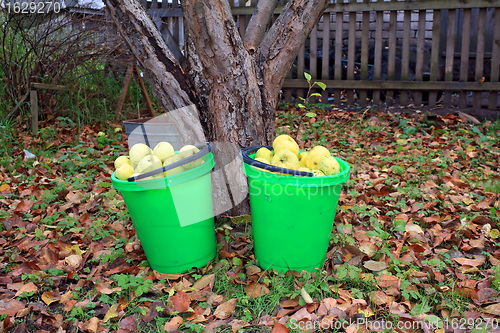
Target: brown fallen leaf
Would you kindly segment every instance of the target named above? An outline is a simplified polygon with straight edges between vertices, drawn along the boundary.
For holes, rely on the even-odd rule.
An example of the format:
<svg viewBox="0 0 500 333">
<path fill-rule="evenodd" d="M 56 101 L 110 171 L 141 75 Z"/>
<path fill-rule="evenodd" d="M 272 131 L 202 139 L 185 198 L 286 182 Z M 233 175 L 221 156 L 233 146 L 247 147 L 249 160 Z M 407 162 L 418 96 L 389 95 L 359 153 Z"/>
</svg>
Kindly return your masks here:
<svg viewBox="0 0 500 333">
<path fill-rule="evenodd" d="M 215 274 L 212 274 L 204 276 L 198 280 L 193 284 L 192 288 L 199 290 L 203 289 L 204 288 L 209 285 L 213 285 L 215 277 Z"/>
<path fill-rule="evenodd" d="M 478 267 L 484 264 L 486 259 L 486 257 L 481 257 L 477 259 L 469 259 L 461 257 L 457 258 L 453 258 L 454 261 L 463 266 L 467 266 Z"/>
<path fill-rule="evenodd" d="M 286 326 L 276 321 L 274 322 L 274 326 L 272 332 L 273 333 L 288 333 L 289 331 Z"/>
<path fill-rule="evenodd" d="M 283 300 L 282 300 L 278 303 L 280 303 L 281 307 L 286 308 L 293 308 L 299 305 L 299 297 L 297 297 L 293 299 Z"/>
<path fill-rule="evenodd" d="M 183 318 L 178 316 L 174 317 L 168 322 L 166 324 L 165 322 L 164 329 L 167 332 L 172 332 L 177 331 L 178 327 L 183 323 Z"/>
<path fill-rule="evenodd" d="M 108 295 L 113 293 L 121 291 L 121 287 L 119 287 L 111 288 L 110 284 L 106 283 L 96 283 L 95 286 L 95 288 L 99 293 Z"/>
<path fill-rule="evenodd" d="M 189 295 L 182 291 L 179 291 L 172 296 L 172 302 L 174 306 L 175 311 L 179 312 L 180 313 L 185 312 L 189 309 L 191 301 L 191 299 Z"/>
<path fill-rule="evenodd" d="M 227 319 L 235 309 L 237 301 L 237 298 L 233 298 L 223 303 L 217 307 L 214 313 L 214 316 L 219 319 Z"/>
<path fill-rule="evenodd" d="M 491 314 L 497 316 L 499 316 L 500 314 L 500 303 L 494 303 L 496 304 L 492 304 L 484 308 L 483 311 L 485 313 Z"/>
<path fill-rule="evenodd" d="M 269 290 L 266 286 L 259 283 L 250 283 L 249 285 L 245 287 L 247 295 L 250 298 L 257 298 L 263 295 L 269 294 Z"/>
<path fill-rule="evenodd" d="M 229 324 L 231 325 L 231 329 L 232 333 L 236 333 L 237 332 L 242 328 L 248 326 L 249 324 L 248 322 L 244 320 L 234 319 Z"/>
<path fill-rule="evenodd" d="M 124 318 L 120 320 L 119 324 L 119 328 L 116 333 L 135 333 L 138 331 L 137 322 L 134 314 Z"/>
<path fill-rule="evenodd" d="M 24 292 L 34 292 L 38 290 L 38 287 L 32 282 L 30 282 L 24 285 L 16 292 L 15 297 L 16 297 L 20 295 Z"/>
<path fill-rule="evenodd" d="M 376 280 L 378 284 L 381 288 L 389 288 L 393 287 L 399 289 L 400 279 L 399 277 L 391 275 L 383 274 L 381 274 Z"/>
<path fill-rule="evenodd" d="M 92 318 L 85 322 L 84 325 L 85 330 L 95 333 L 98 331 L 99 326 L 99 322 L 100 320 L 96 317 L 92 317 Z"/>
<path fill-rule="evenodd" d="M 387 268 L 389 266 L 384 262 L 382 262 L 370 260 L 365 262 L 364 262 L 363 266 L 368 269 L 376 272 L 381 271 Z"/>
<path fill-rule="evenodd" d="M 2 299 L 1 301 L 0 299 L 0 313 L 5 314 L 8 316 L 12 316 L 16 315 L 17 312 L 25 308 L 25 304 L 15 299 L 6 300 Z"/>
<path fill-rule="evenodd" d="M 378 306 L 384 305 L 387 304 L 393 300 L 393 298 L 386 295 L 383 291 L 379 290 L 376 290 L 369 294 L 369 299 Z"/>
</svg>

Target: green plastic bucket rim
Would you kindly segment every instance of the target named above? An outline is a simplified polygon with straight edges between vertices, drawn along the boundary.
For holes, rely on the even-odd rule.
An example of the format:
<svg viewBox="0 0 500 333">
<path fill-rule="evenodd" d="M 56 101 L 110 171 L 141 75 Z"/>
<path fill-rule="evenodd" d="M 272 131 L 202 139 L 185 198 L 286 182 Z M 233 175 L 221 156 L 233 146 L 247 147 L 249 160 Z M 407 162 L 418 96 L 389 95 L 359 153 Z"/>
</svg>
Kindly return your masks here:
<svg viewBox="0 0 500 333">
<path fill-rule="evenodd" d="M 170 176 L 159 178 L 144 180 L 140 180 L 131 182 L 117 179 L 114 171 L 111 176 L 111 177 L 114 188 L 121 191 L 144 191 L 158 189 L 162 189 L 187 182 L 211 172 L 214 167 L 214 162 L 213 155 L 211 152 L 202 157 L 204 163 L 192 169 Z M 177 155 L 178 151 L 175 152 Z"/>
<path fill-rule="evenodd" d="M 335 156 L 334 157 L 338 162 L 340 166 L 340 172 L 334 175 L 318 177 L 304 177 L 298 176 L 277 174 L 268 172 L 249 165 L 243 162 L 244 172 L 248 178 L 258 180 L 269 183 L 288 186 L 307 187 L 321 187 L 341 184 L 348 180 L 350 176 L 350 165 L 345 161 Z M 254 158 L 255 153 L 249 155 L 250 157 Z M 303 153 L 307 151 L 299 151 Z"/>
</svg>

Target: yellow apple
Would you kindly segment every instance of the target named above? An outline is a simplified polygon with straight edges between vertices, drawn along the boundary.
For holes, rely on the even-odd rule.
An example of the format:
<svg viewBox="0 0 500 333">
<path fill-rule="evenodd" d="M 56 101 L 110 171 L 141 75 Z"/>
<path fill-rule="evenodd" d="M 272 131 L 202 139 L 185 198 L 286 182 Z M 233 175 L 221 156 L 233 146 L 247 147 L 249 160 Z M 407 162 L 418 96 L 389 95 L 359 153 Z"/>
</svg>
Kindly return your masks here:
<svg viewBox="0 0 500 333">
<path fill-rule="evenodd" d="M 164 176 L 171 176 L 182 172 L 186 170 L 182 167 L 184 166 L 179 166 L 172 169 L 168 170 L 164 172 Z M 181 156 L 180 158 L 179 154 L 174 154 L 173 156 L 169 157 L 163 162 L 163 166 L 165 166 L 169 165 L 173 163 L 181 160 Z"/>
<path fill-rule="evenodd" d="M 115 169 L 117 169 L 124 164 L 132 165 L 131 164 L 129 157 L 125 155 L 121 155 L 123 156 L 119 156 L 114 162 Z"/>
<path fill-rule="evenodd" d="M 293 152 L 298 158 L 299 154 L 299 147 L 295 140 L 291 137 L 289 135 L 283 134 L 279 136 L 273 141 L 273 148 L 275 155 L 277 151 L 287 150 Z"/>
<path fill-rule="evenodd" d="M 307 154 L 306 165 L 310 170 L 316 170 L 319 162 L 320 162 L 322 158 L 329 156 L 331 156 L 329 150 L 326 148 L 322 146 L 318 145 L 319 146 L 316 146 Z"/>
<path fill-rule="evenodd" d="M 261 147 L 263 148 L 258 149 L 255 156 L 255 159 L 262 158 L 268 161 L 265 163 L 268 163 L 269 164 L 274 154 L 274 153 L 267 148 L 265 147 Z"/>
<path fill-rule="evenodd" d="M 297 157 L 298 159 L 299 153 L 299 149 L 298 145 L 295 142 L 283 140 L 274 145 L 274 150 L 275 154 L 280 151 L 289 151 L 295 154 Z"/>
<path fill-rule="evenodd" d="M 299 165 L 305 167 L 306 167 L 306 160 L 307 160 L 306 158 L 309 152 L 302 152 L 300 153 L 299 154 Z"/>
<path fill-rule="evenodd" d="M 200 151 L 198 148 L 192 145 L 186 145 L 181 148 L 178 155 L 180 155 L 181 159 L 191 156 L 195 154 Z M 200 165 L 204 162 L 201 157 L 199 158 L 194 161 L 184 164 L 183 166 L 185 170 L 188 170 Z"/>
<path fill-rule="evenodd" d="M 116 169 L 115 176 L 117 179 L 122 180 L 126 180 L 133 175 L 134 171 L 131 165 L 127 163 L 124 163 Z"/>
<path fill-rule="evenodd" d="M 160 159 L 156 156 L 152 154 L 143 157 L 139 162 L 137 166 L 134 170 L 138 173 L 140 174 L 148 172 L 162 167 L 162 163 Z M 163 177 L 162 173 L 160 173 L 153 176 L 151 177 L 154 178 L 159 178 Z M 144 179 L 150 179 L 150 177 L 148 177 Z"/>
<path fill-rule="evenodd" d="M 309 172 L 310 172 L 310 169 L 304 166 L 300 166 L 298 169 L 298 171 Z"/>
<path fill-rule="evenodd" d="M 326 175 L 322 172 L 323 171 L 318 170 L 312 170 L 312 171 L 314 175 L 314 177 L 322 177 Z"/>
<path fill-rule="evenodd" d="M 272 164 L 267 159 L 260 157 L 254 159 L 258 161 L 259 161 L 266 164 Z M 269 171 L 258 167 L 254 167 L 257 169 L 261 171 L 267 172 L 271 172 Z"/>
<path fill-rule="evenodd" d="M 266 164 L 270 164 L 270 161 L 265 158 L 259 157 L 255 158 L 255 160 L 256 160 Z"/>
<path fill-rule="evenodd" d="M 340 169 L 340 166 L 337 160 L 332 156 L 329 156 L 322 158 L 318 165 L 318 170 L 322 171 L 325 175 L 330 175 L 339 173 Z"/>
<path fill-rule="evenodd" d="M 141 159 L 147 155 L 148 155 L 152 154 L 152 150 L 146 145 L 142 143 L 136 143 L 130 148 L 129 155 L 131 164 L 134 169 L 136 168 Z"/>
<path fill-rule="evenodd" d="M 275 152 L 275 153 L 271 161 L 272 165 L 284 168 L 297 170 L 299 166 L 299 163 L 298 158 L 296 154 L 290 151 L 284 150 L 280 150 L 282 151 Z"/>
<path fill-rule="evenodd" d="M 157 144 L 153 150 L 153 154 L 159 158 L 163 162 L 168 158 L 176 154 L 173 147 L 170 143 L 163 141 Z"/>
</svg>

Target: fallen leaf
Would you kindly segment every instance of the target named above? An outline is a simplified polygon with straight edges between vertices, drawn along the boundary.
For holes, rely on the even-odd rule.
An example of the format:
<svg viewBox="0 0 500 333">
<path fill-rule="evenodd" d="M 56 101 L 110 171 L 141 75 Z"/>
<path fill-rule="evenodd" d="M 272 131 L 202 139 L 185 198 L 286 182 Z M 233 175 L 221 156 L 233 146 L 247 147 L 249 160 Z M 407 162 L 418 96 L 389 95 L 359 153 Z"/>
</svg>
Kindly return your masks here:
<svg viewBox="0 0 500 333">
<path fill-rule="evenodd" d="M 286 308 L 293 308 L 299 305 L 299 299 L 297 296 L 296 298 L 287 300 L 283 300 L 279 302 L 281 306 L 281 307 Z"/>
<path fill-rule="evenodd" d="M 491 314 L 497 316 L 499 316 L 500 314 L 500 303 L 494 303 L 496 304 L 492 304 L 484 308 L 483 311 L 485 313 Z"/>
<path fill-rule="evenodd" d="M 108 295 L 113 293 L 121 291 L 121 288 L 119 287 L 111 288 L 111 286 L 107 283 L 96 283 L 95 286 L 95 288 L 99 293 Z"/>
<path fill-rule="evenodd" d="M 198 280 L 193 284 L 192 288 L 199 290 L 203 289 L 204 288 L 209 285 L 213 285 L 215 277 L 215 274 L 212 274 L 204 276 Z"/>
<path fill-rule="evenodd" d="M 378 284 L 381 288 L 386 288 L 395 287 L 399 288 L 400 278 L 396 276 L 390 275 L 382 274 L 376 279 Z"/>
<path fill-rule="evenodd" d="M 185 312 L 189 309 L 191 301 L 191 299 L 189 295 L 182 291 L 179 291 L 172 296 L 172 302 L 174 306 L 175 311 L 180 312 L 180 313 Z"/>
<path fill-rule="evenodd" d="M 308 304 L 314 303 L 314 301 L 311 297 L 307 292 L 304 287 L 302 287 L 300 293 L 305 302 Z"/>
<path fill-rule="evenodd" d="M 3 299 L 1 300 L 0 301 L 0 312 L 1 314 L 5 314 L 8 316 L 12 316 L 16 315 L 17 312 L 25 308 L 25 304 L 15 299 L 13 299 L 7 300 Z"/>
<path fill-rule="evenodd" d="M 237 301 L 237 298 L 233 298 L 218 306 L 214 312 L 214 316 L 219 319 L 227 319 L 235 309 Z"/>
<path fill-rule="evenodd" d="M 164 329 L 167 332 L 172 332 L 177 331 L 178 327 L 183 323 L 183 318 L 178 316 L 174 317 L 168 322 L 166 324 L 165 322 Z"/>
<path fill-rule="evenodd" d="M 86 330 L 91 332 L 96 333 L 98 330 L 99 323 L 99 319 L 97 317 L 93 317 L 86 322 L 85 321 L 84 327 Z"/>
<path fill-rule="evenodd" d="M 274 326 L 272 332 L 273 333 L 288 333 L 289 331 L 286 326 L 276 321 L 274 322 Z"/>
<path fill-rule="evenodd" d="M 70 268 L 74 270 L 76 270 L 81 265 L 82 261 L 83 260 L 81 255 L 75 254 L 73 254 L 68 256 L 64 259 L 64 263 Z"/>
<path fill-rule="evenodd" d="M 405 231 L 408 232 L 412 231 L 418 233 L 423 233 L 423 231 L 420 226 L 417 225 L 412 223 L 407 223 L 405 227 Z"/>
<path fill-rule="evenodd" d="M 378 306 L 384 305 L 392 301 L 392 297 L 387 296 L 384 292 L 380 290 L 376 290 L 369 294 L 369 298 L 372 302 Z"/>
<path fill-rule="evenodd" d="M 370 260 L 365 262 L 364 262 L 363 266 L 368 269 L 376 272 L 381 271 L 387 268 L 388 266 L 386 263 L 377 261 Z"/>
<path fill-rule="evenodd" d="M 453 258 L 454 261 L 463 266 L 467 266 L 478 267 L 485 263 L 486 258 L 484 257 L 477 259 L 469 259 L 461 257 L 462 258 Z"/>
<path fill-rule="evenodd" d="M 135 333 L 138 331 L 137 322 L 134 314 L 124 318 L 120 320 L 119 324 L 119 328 L 117 332 L 118 333 Z"/>
<path fill-rule="evenodd" d="M 103 318 L 103 323 L 107 323 L 110 319 L 118 317 L 118 315 L 119 309 L 118 311 L 119 304 L 113 304 L 109 309 L 105 315 L 104 320 Z"/>
<path fill-rule="evenodd" d="M 494 239 L 498 239 L 496 238 L 500 237 L 500 231 L 497 229 L 491 229 L 488 233 L 489 237 L 493 238 Z"/>
<path fill-rule="evenodd" d="M 232 333 L 236 333 L 237 332 L 242 328 L 247 326 L 250 324 L 246 321 L 244 320 L 240 320 L 236 319 L 230 322 L 231 328 Z"/>
<path fill-rule="evenodd" d="M 58 292 L 54 292 L 50 291 L 52 292 L 44 292 L 41 297 L 44 303 L 48 305 L 49 305 L 60 300 L 60 296 Z"/>
<path fill-rule="evenodd" d="M 30 282 L 24 285 L 16 292 L 15 297 L 22 295 L 23 292 L 34 292 L 38 290 L 38 287 L 32 282 Z"/>
<path fill-rule="evenodd" d="M 263 295 L 269 294 L 269 289 L 265 286 L 259 283 L 251 283 L 244 289 L 246 289 L 246 293 L 249 298 L 257 298 Z"/>
</svg>

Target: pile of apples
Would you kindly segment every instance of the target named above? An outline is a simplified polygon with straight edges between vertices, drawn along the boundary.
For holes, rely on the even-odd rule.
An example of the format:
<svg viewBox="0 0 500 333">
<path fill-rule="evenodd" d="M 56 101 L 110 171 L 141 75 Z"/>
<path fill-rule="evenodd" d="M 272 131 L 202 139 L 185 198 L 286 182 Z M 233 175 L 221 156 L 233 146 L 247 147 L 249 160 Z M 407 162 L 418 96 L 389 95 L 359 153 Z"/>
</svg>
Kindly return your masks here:
<svg viewBox="0 0 500 333">
<path fill-rule="evenodd" d="M 320 145 L 315 146 L 308 152 L 300 152 L 299 147 L 295 140 L 288 135 L 284 134 L 276 137 L 273 143 L 273 151 L 263 147 L 256 152 L 255 159 L 263 163 L 270 164 L 279 167 L 301 171 L 312 172 L 315 177 L 327 176 L 340 173 L 340 166 L 338 162 L 330 153 L 328 149 Z"/>
<path fill-rule="evenodd" d="M 126 180 L 130 177 L 139 175 L 171 164 L 199 152 L 198 148 L 192 145 L 187 145 L 183 147 L 176 153 L 172 145 L 169 142 L 161 141 L 152 149 L 144 143 L 135 143 L 130 149 L 128 155 L 119 156 L 114 162 L 115 170 L 115 177 L 120 180 Z M 203 163 L 203 159 L 200 158 L 193 161 L 166 171 L 144 179 L 160 178 L 174 175 L 191 169 Z"/>
</svg>

